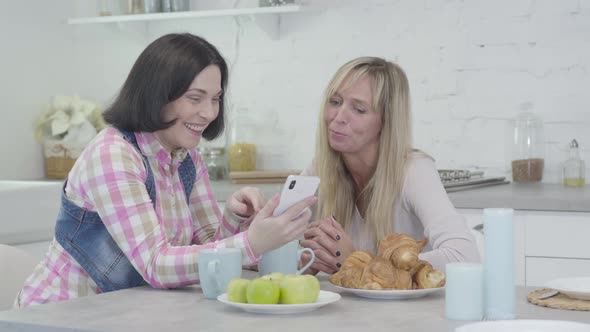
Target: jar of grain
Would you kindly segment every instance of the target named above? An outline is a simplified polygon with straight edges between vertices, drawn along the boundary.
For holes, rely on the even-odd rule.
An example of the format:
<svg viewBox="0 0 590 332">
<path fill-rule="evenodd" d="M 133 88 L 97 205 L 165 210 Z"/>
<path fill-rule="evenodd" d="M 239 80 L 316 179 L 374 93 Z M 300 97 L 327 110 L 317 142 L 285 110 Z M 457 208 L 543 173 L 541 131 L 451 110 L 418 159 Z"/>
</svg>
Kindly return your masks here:
<svg viewBox="0 0 590 332">
<path fill-rule="evenodd" d="M 236 111 L 231 122 L 230 129 L 230 137 L 228 146 L 229 166 L 230 172 L 256 171 L 257 147 L 255 143 L 256 130 L 256 124 L 250 115 L 247 109 L 243 108 L 236 109 Z"/>
<path fill-rule="evenodd" d="M 543 128 L 543 122 L 541 118 L 533 113 L 529 112 L 524 112 L 519 114 L 515 120 L 514 125 L 513 157 L 511 164 L 513 182 L 538 182 L 542 180 L 544 165 L 545 146 Z"/>
</svg>

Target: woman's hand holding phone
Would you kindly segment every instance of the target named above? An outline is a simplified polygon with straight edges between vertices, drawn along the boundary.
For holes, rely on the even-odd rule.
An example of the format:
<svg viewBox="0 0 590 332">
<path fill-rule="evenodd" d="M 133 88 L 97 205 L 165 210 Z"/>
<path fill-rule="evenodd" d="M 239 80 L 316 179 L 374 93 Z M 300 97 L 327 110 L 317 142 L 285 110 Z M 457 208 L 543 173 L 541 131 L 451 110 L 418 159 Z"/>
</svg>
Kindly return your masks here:
<svg viewBox="0 0 590 332">
<path fill-rule="evenodd" d="M 279 205 L 280 198 L 277 193 L 260 211 L 254 218 L 248 230 L 248 240 L 255 257 L 269 251 L 278 248 L 287 243 L 301 237 L 307 228 L 311 215 L 309 207 L 317 202 L 316 196 L 309 196 L 291 206 L 282 213 L 275 216 L 272 214 Z"/>
</svg>

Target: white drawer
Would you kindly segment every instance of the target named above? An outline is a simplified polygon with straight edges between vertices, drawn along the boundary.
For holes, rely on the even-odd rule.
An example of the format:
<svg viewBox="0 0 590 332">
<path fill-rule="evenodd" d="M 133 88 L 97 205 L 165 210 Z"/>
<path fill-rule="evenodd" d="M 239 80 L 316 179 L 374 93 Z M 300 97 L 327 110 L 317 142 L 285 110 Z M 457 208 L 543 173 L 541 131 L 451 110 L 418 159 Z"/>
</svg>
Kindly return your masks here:
<svg viewBox="0 0 590 332">
<path fill-rule="evenodd" d="M 0 243 L 12 245 L 41 241 L 47 241 L 52 239 L 54 226 L 60 205 L 61 191 L 63 183 L 55 181 L 0 181 Z"/>
<path fill-rule="evenodd" d="M 526 286 L 542 287 L 547 282 L 553 279 L 569 277 L 590 276 L 590 260 L 578 259 L 565 259 L 549 258 L 527 257 L 526 260 Z"/>
<path fill-rule="evenodd" d="M 590 259 L 590 242 L 588 238 L 590 234 L 590 213 L 544 212 L 528 212 L 526 218 L 526 242 L 525 256 L 530 256 L 564 258 L 577 258 Z"/>
</svg>

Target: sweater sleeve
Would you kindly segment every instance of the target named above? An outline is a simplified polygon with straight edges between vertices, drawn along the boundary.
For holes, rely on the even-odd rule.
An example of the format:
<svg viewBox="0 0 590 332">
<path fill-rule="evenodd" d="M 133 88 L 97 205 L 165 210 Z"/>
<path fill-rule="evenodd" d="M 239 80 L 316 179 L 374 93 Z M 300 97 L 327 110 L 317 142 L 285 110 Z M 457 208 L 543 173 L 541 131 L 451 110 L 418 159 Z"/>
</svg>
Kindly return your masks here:
<svg viewBox="0 0 590 332">
<path fill-rule="evenodd" d="M 433 250 L 420 254 L 420 259 L 428 261 L 437 269 L 444 270 L 447 262 L 476 262 L 480 261 L 475 239 L 468 228 L 462 215 L 458 213 L 450 201 L 440 179 L 433 160 L 425 156 L 416 156 L 411 159 L 408 168 L 404 188 L 402 192 L 403 203 L 417 216 L 424 228 L 424 234 Z"/>
</svg>

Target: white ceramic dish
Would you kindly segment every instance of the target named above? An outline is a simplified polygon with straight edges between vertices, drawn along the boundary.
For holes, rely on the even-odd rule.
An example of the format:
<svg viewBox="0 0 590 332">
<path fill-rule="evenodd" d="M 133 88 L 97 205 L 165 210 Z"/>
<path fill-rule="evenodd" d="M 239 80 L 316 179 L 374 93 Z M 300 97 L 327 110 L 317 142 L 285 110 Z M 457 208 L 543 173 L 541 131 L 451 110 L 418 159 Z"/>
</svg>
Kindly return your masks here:
<svg viewBox="0 0 590 332">
<path fill-rule="evenodd" d="M 590 277 L 577 277 L 573 278 L 565 278 L 555 279 L 550 281 L 545 284 L 545 287 L 557 290 L 562 293 L 570 297 L 585 300 L 590 300 Z"/>
<path fill-rule="evenodd" d="M 217 300 L 229 306 L 238 308 L 247 312 L 253 313 L 272 314 L 289 314 L 302 313 L 312 311 L 329 304 L 340 300 L 341 296 L 337 293 L 320 290 L 320 293 L 316 302 L 307 304 L 257 304 L 237 303 L 228 301 L 227 297 L 227 293 L 222 294 L 217 297 Z"/>
<path fill-rule="evenodd" d="M 568 321 L 544 320 L 507 320 L 505 321 L 487 321 L 469 324 L 456 328 L 454 332 L 586 332 L 590 331 L 590 325 L 586 324 Z"/>
<path fill-rule="evenodd" d="M 422 289 L 410 290 L 373 290 L 359 289 L 347 288 L 339 286 L 333 285 L 337 288 L 354 294 L 360 297 L 375 299 L 402 300 L 420 298 L 443 289 L 445 287 L 435 288 Z"/>
</svg>

